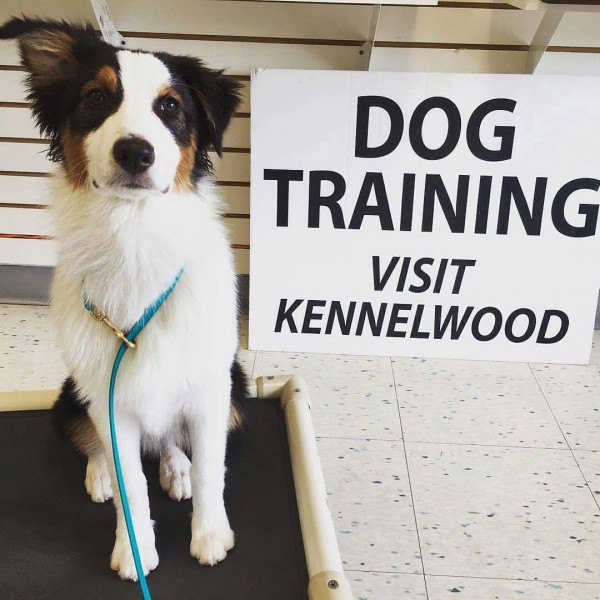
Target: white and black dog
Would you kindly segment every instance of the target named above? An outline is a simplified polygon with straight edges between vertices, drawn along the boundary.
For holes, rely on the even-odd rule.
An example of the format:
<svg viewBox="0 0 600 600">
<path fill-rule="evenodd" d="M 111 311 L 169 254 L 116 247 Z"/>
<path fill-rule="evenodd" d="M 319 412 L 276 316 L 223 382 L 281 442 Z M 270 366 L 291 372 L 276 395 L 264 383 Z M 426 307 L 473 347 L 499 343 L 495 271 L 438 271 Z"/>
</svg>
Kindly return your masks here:
<svg viewBox="0 0 600 600">
<path fill-rule="evenodd" d="M 115 394 L 115 415 L 122 469 L 145 573 L 158 566 L 146 481 L 141 464 L 141 450 L 160 452 L 160 478 L 163 489 L 176 500 L 194 496 L 190 553 L 202 564 L 213 565 L 223 559 L 235 543 L 223 501 L 227 434 L 240 423 L 238 403 L 246 394 L 245 376 L 235 359 L 237 344 L 237 306 L 235 276 L 229 241 L 220 217 L 218 194 L 210 177 L 209 148 L 221 152 L 223 134 L 239 102 L 239 85 L 220 71 L 210 69 L 194 57 L 118 49 L 102 41 L 91 27 L 38 19 L 14 18 L 0 28 L 0 39 L 18 39 L 22 63 L 28 74 L 28 98 L 41 131 L 50 139 L 49 157 L 62 167 L 53 179 L 52 199 L 59 245 L 51 302 L 69 375 L 53 412 L 70 439 L 87 455 L 86 490 L 96 503 L 110 499 L 117 490 L 110 443 L 107 400 L 110 370 L 120 343 L 111 330 L 92 318 L 84 306 L 84 295 L 119 328 L 126 332 L 184 268 L 182 277 L 171 296 L 138 338 L 138 348 L 125 354 Z M 110 566 L 124 579 L 137 579 L 120 502 L 116 501 L 116 538 Z M 184 450 L 192 451 L 191 465 Z"/>
</svg>

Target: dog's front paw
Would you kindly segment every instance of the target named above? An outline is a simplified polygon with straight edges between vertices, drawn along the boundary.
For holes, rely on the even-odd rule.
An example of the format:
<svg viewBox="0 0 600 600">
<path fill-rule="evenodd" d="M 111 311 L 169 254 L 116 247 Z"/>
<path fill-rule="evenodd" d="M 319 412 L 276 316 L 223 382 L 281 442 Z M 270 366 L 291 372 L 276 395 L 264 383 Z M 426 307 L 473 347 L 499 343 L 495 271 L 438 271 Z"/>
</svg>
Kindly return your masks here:
<svg viewBox="0 0 600 600">
<path fill-rule="evenodd" d="M 191 465 L 190 461 L 184 453 L 180 451 L 177 453 L 171 453 L 161 456 L 159 470 L 161 487 L 168 494 L 171 499 L 178 501 L 191 498 L 192 494 L 191 490 L 190 469 Z"/>
<path fill-rule="evenodd" d="M 191 555 L 198 560 L 200 564 L 204 565 L 213 566 L 227 557 L 227 552 L 234 547 L 234 533 L 228 525 L 221 528 L 192 534 L 192 539 L 190 547 Z"/>
<path fill-rule="evenodd" d="M 121 579 L 128 580 L 137 581 L 138 578 L 129 539 L 126 532 L 123 536 L 118 533 L 115 543 L 111 558 L 111 569 L 118 572 Z M 150 571 L 154 570 L 159 564 L 159 558 L 155 546 L 154 533 L 151 527 L 149 532 L 142 536 L 136 531 L 137 542 L 140 553 L 142 566 L 144 571 L 144 575 L 148 575 Z"/>
<path fill-rule="evenodd" d="M 110 500 L 113 496 L 110 475 L 107 462 L 104 453 L 100 455 L 89 457 L 87 465 L 85 483 L 86 490 L 92 501 L 100 503 Z"/>
</svg>

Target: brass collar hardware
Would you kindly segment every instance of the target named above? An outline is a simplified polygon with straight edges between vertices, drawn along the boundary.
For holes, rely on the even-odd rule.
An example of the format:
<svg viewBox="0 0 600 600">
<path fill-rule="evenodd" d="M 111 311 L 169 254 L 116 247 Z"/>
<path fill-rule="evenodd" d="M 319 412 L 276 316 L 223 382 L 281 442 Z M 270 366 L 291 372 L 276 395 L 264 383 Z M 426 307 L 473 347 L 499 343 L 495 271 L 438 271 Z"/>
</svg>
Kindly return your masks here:
<svg viewBox="0 0 600 600">
<path fill-rule="evenodd" d="M 92 317 L 96 320 L 104 324 L 112 331 L 114 335 L 124 343 L 131 349 L 136 349 L 136 343 L 129 340 L 124 333 L 124 332 L 114 325 L 102 311 L 96 308 L 89 311 Z"/>
</svg>

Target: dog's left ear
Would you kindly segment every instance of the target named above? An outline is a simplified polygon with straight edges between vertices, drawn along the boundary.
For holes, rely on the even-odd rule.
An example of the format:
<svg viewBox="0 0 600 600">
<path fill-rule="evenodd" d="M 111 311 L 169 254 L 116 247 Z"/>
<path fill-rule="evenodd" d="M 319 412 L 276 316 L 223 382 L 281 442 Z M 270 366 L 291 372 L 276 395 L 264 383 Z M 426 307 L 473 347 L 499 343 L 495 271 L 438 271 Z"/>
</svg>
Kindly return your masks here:
<svg viewBox="0 0 600 600">
<path fill-rule="evenodd" d="M 200 86 L 196 90 L 211 127 L 212 143 L 219 156 L 222 156 L 222 142 L 224 133 L 228 126 L 232 117 L 240 103 L 239 91 L 241 87 L 239 83 L 230 77 L 224 75 L 222 70 L 213 70 L 205 68 Z"/>
<path fill-rule="evenodd" d="M 157 56 L 162 59 L 182 82 L 192 90 L 202 110 L 207 121 L 210 142 L 218 154 L 222 156 L 222 147 L 223 135 L 234 113 L 240 102 L 240 93 L 241 85 L 235 80 L 225 75 L 223 70 L 216 70 L 206 67 L 201 60 L 188 56 L 175 56 L 158 53 Z"/>
</svg>

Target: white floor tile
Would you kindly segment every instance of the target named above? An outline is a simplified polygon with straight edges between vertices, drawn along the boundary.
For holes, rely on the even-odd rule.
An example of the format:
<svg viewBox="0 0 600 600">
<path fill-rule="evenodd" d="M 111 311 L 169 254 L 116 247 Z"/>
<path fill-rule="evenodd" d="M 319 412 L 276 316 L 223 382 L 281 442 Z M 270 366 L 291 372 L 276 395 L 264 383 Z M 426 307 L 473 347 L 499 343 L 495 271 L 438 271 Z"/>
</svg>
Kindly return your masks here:
<svg viewBox="0 0 600 600">
<path fill-rule="evenodd" d="M 597 502 L 600 503 L 600 451 L 574 451 L 575 457 L 592 492 Z"/>
<path fill-rule="evenodd" d="M 429 600 L 600 600 L 600 585 L 538 581 L 520 581 L 500 579 L 483 579 L 459 577 L 440 577 L 427 575 L 426 579 Z"/>
<path fill-rule="evenodd" d="M 414 600 L 427 598 L 423 575 L 391 573 L 374 572 L 346 571 L 346 575 L 350 583 L 355 600 Z"/>
<path fill-rule="evenodd" d="M 538 447 L 566 447 L 563 436 L 531 371 L 527 364 L 474 361 L 415 359 L 392 359 L 404 438 L 412 441 Z"/>
<path fill-rule="evenodd" d="M 256 357 L 256 353 L 243 348 L 238 348 L 237 359 L 247 376 L 249 380 L 252 378 L 252 374 L 255 361 Z"/>
<path fill-rule="evenodd" d="M 548 402 L 552 409 L 572 449 L 600 450 L 600 365 L 539 365 L 532 365 L 532 369 Z"/>
<path fill-rule="evenodd" d="M 499 578 L 600 583 L 600 521 L 597 517 L 597 508 L 570 451 L 516 448 L 492 448 L 413 443 L 406 442 L 412 488 L 425 570 L 426 574 Z"/>
<path fill-rule="evenodd" d="M 66 369 L 62 361 L 61 354 L 56 342 L 48 307 L 0 304 L 0 391 L 10 391 L 55 389 L 59 387 L 66 375 Z"/>
<path fill-rule="evenodd" d="M 401 439 L 401 431 L 390 360 L 386 357 L 362 357 L 316 354 L 302 354 L 263 352 L 259 351 L 255 365 L 254 376 L 299 373 L 305 377 L 309 386 L 316 436 L 396 440 Z"/>
<path fill-rule="evenodd" d="M 329 506 L 332 513 L 345 568 L 357 570 L 418 573 L 422 571 L 410 492 L 402 443 L 371 440 L 348 440 L 320 438 L 318 444 L 328 495 Z"/>
</svg>

